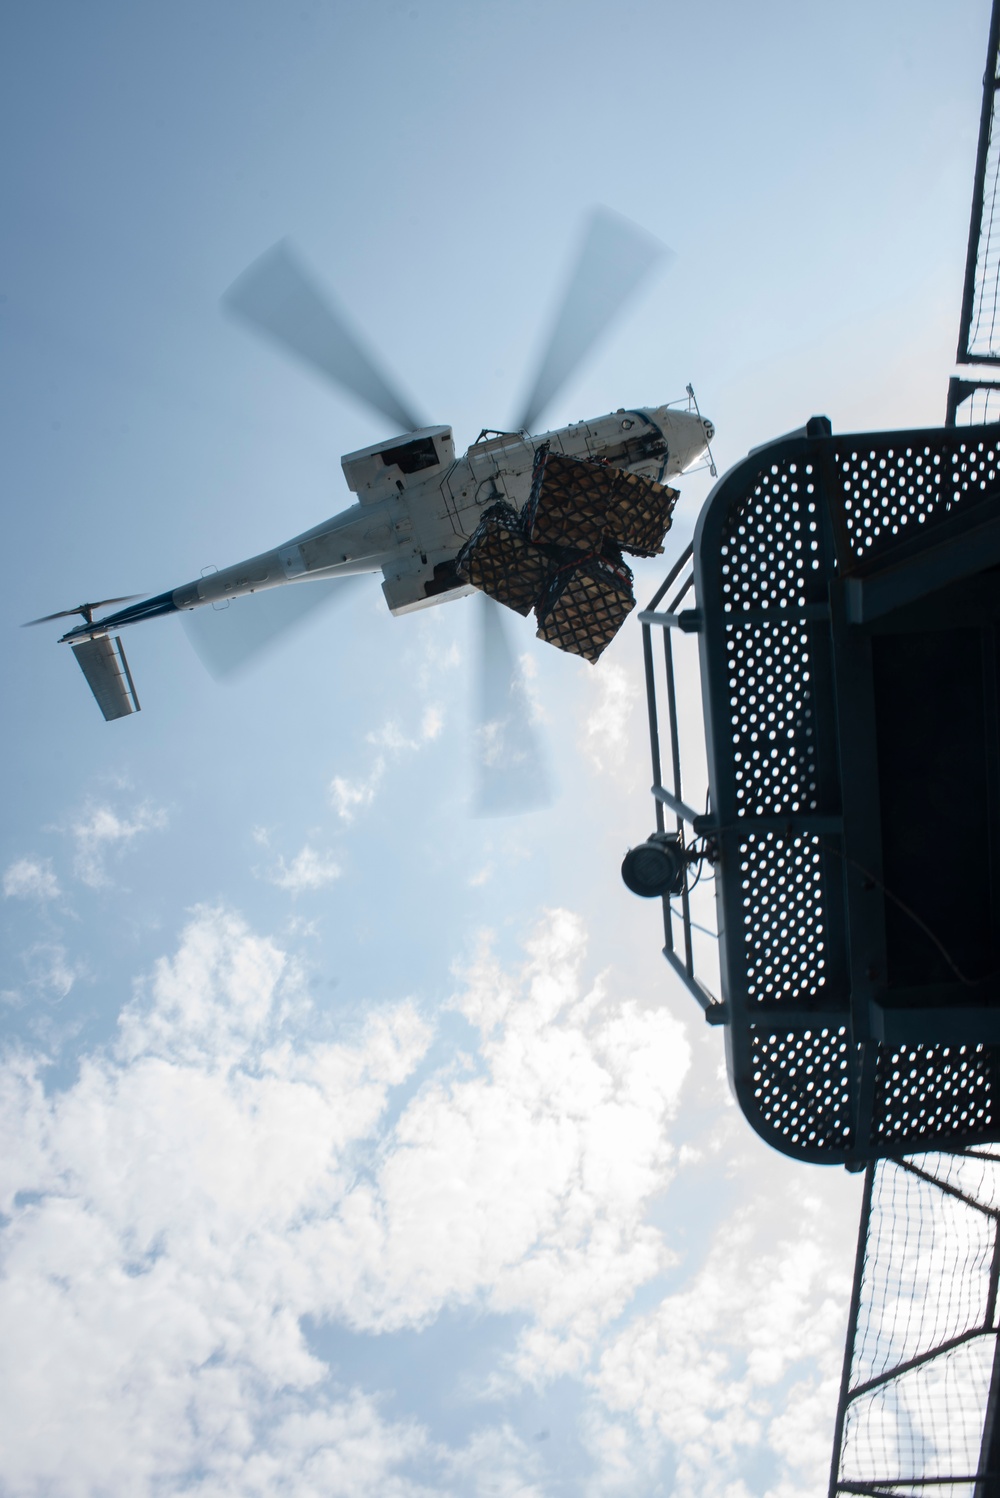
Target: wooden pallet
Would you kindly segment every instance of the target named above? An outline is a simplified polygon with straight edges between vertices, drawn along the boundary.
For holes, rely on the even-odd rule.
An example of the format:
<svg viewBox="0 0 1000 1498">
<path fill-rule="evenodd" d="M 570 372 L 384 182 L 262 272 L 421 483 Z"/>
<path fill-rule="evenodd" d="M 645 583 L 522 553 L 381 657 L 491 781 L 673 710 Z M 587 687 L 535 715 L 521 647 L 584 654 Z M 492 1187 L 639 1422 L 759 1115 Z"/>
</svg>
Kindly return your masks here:
<svg viewBox="0 0 1000 1498">
<path fill-rule="evenodd" d="M 605 531 L 607 510 L 616 486 L 617 471 L 607 465 L 551 452 L 542 446 L 536 455 L 530 496 L 523 512 L 525 532 L 533 543 L 588 553 L 598 551 Z"/>
<path fill-rule="evenodd" d="M 622 470 L 616 470 L 617 482 L 606 512 L 606 533 L 623 549 L 635 555 L 652 556 L 662 553 L 664 537 L 671 525 L 672 513 L 679 494 L 677 490 Z"/>
<path fill-rule="evenodd" d="M 610 643 L 635 605 L 629 569 L 604 557 L 594 556 L 579 563 L 565 566 L 552 577 L 537 607 L 538 637 L 569 653 L 577 654 L 592 662 L 596 661 Z"/>
<path fill-rule="evenodd" d="M 463 578 L 499 602 L 525 616 L 529 614 L 546 586 L 553 564 L 546 554 L 528 542 L 518 512 L 506 502 L 498 502 L 483 513 L 479 524 L 456 558 L 456 569 Z"/>
</svg>

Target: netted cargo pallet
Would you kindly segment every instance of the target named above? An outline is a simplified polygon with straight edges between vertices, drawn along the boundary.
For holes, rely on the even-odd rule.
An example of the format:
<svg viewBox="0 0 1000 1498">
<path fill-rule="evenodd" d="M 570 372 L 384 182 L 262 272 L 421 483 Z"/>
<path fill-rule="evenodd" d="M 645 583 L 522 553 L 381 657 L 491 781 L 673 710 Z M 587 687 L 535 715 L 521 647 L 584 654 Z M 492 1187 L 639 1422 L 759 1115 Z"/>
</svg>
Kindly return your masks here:
<svg viewBox="0 0 1000 1498">
<path fill-rule="evenodd" d="M 546 554 L 527 540 L 520 516 L 512 506 L 499 501 L 484 512 L 477 527 L 456 558 L 456 569 L 463 578 L 499 602 L 527 616 L 543 591 L 553 566 Z"/>
<path fill-rule="evenodd" d="M 564 565 L 551 579 L 537 607 L 538 637 L 562 650 L 579 655 L 592 662 L 597 660 L 619 630 L 635 604 L 631 572 L 624 564 L 603 556 L 592 556 L 580 562 Z"/>
<path fill-rule="evenodd" d="M 679 491 L 623 470 L 611 470 L 616 473 L 617 481 L 606 511 L 606 534 L 627 552 L 643 556 L 653 556 L 662 553 L 664 537 L 671 524 L 672 513 Z"/>
<path fill-rule="evenodd" d="M 551 452 L 546 445 L 536 451 L 530 496 L 523 512 L 525 533 L 533 543 L 588 553 L 598 551 L 605 534 L 626 551 L 643 556 L 660 555 L 679 491 L 596 460 L 574 458 Z"/>
<path fill-rule="evenodd" d="M 605 464 L 553 453 L 545 445 L 536 452 L 530 495 L 523 512 L 526 536 L 535 544 L 574 549 L 587 553 L 599 550 L 606 525 L 606 515 L 615 490 L 618 471 Z"/>
</svg>

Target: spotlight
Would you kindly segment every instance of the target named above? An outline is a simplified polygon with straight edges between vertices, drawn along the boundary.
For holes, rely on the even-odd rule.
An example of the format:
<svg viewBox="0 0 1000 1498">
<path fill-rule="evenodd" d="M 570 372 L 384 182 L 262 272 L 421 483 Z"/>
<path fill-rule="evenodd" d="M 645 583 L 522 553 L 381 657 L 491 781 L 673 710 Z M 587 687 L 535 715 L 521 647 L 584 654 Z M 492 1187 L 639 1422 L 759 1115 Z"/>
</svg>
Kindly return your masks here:
<svg viewBox="0 0 1000 1498">
<path fill-rule="evenodd" d="M 684 850 L 676 833 L 655 832 L 643 843 L 627 852 L 621 867 L 623 882 L 634 893 L 647 899 L 680 893 L 683 887 L 686 863 Z"/>
</svg>

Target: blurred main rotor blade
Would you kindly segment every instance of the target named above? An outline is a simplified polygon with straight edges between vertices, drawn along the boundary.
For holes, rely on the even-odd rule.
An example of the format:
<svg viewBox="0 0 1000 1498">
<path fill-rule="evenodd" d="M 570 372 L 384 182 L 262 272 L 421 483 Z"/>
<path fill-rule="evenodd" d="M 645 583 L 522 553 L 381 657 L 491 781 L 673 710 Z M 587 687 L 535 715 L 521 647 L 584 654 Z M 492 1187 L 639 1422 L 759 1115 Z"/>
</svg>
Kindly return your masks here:
<svg viewBox="0 0 1000 1498">
<path fill-rule="evenodd" d="M 67 618 L 79 614 L 85 617 L 88 611 L 92 614 L 96 610 L 114 605 L 133 601 L 143 596 L 144 595 L 131 595 L 107 599 L 85 604 L 25 622 L 21 627 L 29 627 L 63 618 Z"/>
<path fill-rule="evenodd" d="M 184 613 L 183 622 L 188 638 L 205 667 L 217 681 L 238 675 L 263 657 L 274 647 L 285 642 L 297 627 L 309 621 L 319 610 L 352 594 L 364 575 L 289 584 L 233 599 L 225 609 L 206 605 Z"/>
<path fill-rule="evenodd" d="M 477 787 L 474 808 L 476 815 L 493 816 L 520 813 L 546 806 L 552 801 L 552 790 L 541 742 L 531 720 L 531 707 L 518 663 L 508 638 L 500 605 L 481 593 L 479 606 L 481 638 L 480 718 L 476 728 Z"/>
<path fill-rule="evenodd" d="M 655 264 L 672 253 L 643 229 L 605 208 L 598 208 L 590 218 L 576 264 L 565 292 L 534 383 L 515 428 L 535 432 L 537 420 Z"/>
<path fill-rule="evenodd" d="M 332 303 L 321 294 L 297 262 L 285 240 L 263 253 L 236 281 L 223 296 L 223 305 L 362 401 L 388 417 L 397 429 L 407 433 L 425 424 L 398 393 Z"/>
</svg>

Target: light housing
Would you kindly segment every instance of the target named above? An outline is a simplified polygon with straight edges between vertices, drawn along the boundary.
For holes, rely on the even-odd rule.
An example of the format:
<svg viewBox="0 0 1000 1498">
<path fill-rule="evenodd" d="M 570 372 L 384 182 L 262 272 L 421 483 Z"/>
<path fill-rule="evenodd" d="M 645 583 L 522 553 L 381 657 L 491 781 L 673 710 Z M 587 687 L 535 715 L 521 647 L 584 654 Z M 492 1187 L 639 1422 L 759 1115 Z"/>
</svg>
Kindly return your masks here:
<svg viewBox="0 0 1000 1498">
<path fill-rule="evenodd" d="M 679 894 L 683 888 L 686 863 L 684 850 L 677 833 L 655 832 L 643 843 L 628 850 L 621 866 L 622 880 L 632 892 L 644 898 L 653 898 Z"/>
</svg>

